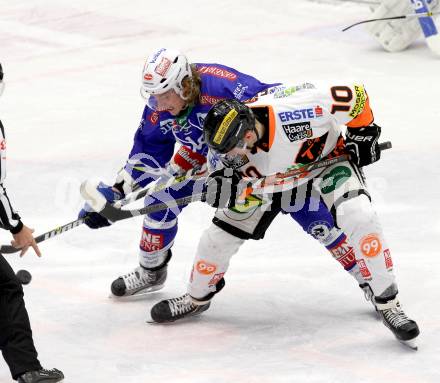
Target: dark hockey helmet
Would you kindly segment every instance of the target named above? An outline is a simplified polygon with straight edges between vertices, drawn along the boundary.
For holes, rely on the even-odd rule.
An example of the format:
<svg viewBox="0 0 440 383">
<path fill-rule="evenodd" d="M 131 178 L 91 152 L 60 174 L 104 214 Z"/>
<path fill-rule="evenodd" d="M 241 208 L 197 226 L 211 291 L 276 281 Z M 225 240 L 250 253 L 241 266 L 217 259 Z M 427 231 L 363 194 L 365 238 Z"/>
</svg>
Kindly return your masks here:
<svg viewBox="0 0 440 383">
<path fill-rule="evenodd" d="M 251 109 L 236 99 L 227 99 L 219 102 L 212 107 L 205 118 L 204 127 L 204 132 L 205 140 L 210 148 L 214 151 L 221 154 L 227 153 L 235 147 L 240 145 L 244 138 L 246 131 L 255 129 L 255 118 Z"/>
</svg>

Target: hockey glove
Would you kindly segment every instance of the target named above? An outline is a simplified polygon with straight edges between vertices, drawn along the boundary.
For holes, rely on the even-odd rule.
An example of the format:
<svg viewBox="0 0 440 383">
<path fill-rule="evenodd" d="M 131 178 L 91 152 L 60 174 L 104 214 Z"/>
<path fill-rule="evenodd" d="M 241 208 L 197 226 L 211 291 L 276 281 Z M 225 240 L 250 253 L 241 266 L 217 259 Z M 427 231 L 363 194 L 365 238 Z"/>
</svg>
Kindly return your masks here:
<svg viewBox="0 0 440 383">
<path fill-rule="evenodd" d="M 346 150 L 350 153 L 352 161 L 360 167 L 366 166 L 380 160 L 380 150 L 378 140 L 381 133 L 381 129 L 377 124 L 373 124 L 362 128 L 347 128 L 346 137 Z"/>
<path fill-rule="evenodd" d="M 229 208 L 234 206 L 237 198 L 238 186 L 240 182 L 241 178 L 240 174 L 231 168 L 224 168 L 210 173 L 205 182 L 205 186 L 203 190 L 206 194 L 204 199 L 201 201 L 205 202 L 214 207 L 225 207 Z"/>
<path fill-rule="evenodd" d="M 78 218 L 85 218 L 84 222 L 89 228 L 96 229 L 103 227 L 110 226 L 112 223 L 100 214 L 91 210 L 90 206 L 86 203 L 79 213 Z M 123 198 L 123 194 L 119 191 L 112 187 L 101 182 L 100 182 L 97 189 L 105 198 L 108 202 L 113 203 Z"/>
<path fill-rule="evenodd" d="M 203 175 L 206 171 L 206 164 L 207 160 L 206 156 L 199 153 L 193 151 L 189 148 L 185 146 L 181 146 L 174 156 L 171 162 L 170 166 L 177 174 L 172 175 L 186 174 L 190 173 L 192 175 Z M 178 171 L 175 170 L 178 169 Z"/>
</svg>

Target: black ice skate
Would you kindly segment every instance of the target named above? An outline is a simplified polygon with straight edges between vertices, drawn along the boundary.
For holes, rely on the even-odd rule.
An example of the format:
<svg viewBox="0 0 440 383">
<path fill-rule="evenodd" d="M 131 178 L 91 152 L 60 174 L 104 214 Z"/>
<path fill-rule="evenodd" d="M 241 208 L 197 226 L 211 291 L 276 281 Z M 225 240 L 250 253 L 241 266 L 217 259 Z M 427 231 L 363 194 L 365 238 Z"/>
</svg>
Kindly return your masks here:
<svg viewBox="0 0 440 383">
<path fill-rule="evenodd" d="M 140 266 L 139 266 L 132 271 L 118 278 L 112 282 L 111 291 L 114 296 L 121 297 L 125 297 L 139 295 L 159 290 L 163 287 L 167 277 L 167 265 L 164 265 L 163 267 L 157 270 L 148 270 Z"/>
<path fill-rule="evenodd" d="M 18 383 L 54 383 L 62 381 L 64 377 L 63 373 L 57 369 L 45 370 L 47 369 L 39 369 L 41 370 L 30 371 L 23 374 L 18 377 Z"/>
<path fill-rule="evenodd" d="M 194 304 L 188 293 L 180 297 L 164 300 L 154 305 L 151 310 L 151 317 L 154 322 L 158 323 L 171 322 L 187 317 L 191 316 L 198 315 L 207 310 L 210 306 L 210 302 L 205 304 L 199 305 Z"/>
<path fill-rule="evenodd" d="M 403 311 L 397 298 L 390 300 L 385 303 L 381 303 L 377 297 L 376 299 L 376 305 L 383 322 L 393 333 L 399 341 L 413 349 L 417 350 L 417 347 L 415 343 L 415 339 L 420 333 L 417 323 L 413 320 L 409 319 Z"/>
</svg>

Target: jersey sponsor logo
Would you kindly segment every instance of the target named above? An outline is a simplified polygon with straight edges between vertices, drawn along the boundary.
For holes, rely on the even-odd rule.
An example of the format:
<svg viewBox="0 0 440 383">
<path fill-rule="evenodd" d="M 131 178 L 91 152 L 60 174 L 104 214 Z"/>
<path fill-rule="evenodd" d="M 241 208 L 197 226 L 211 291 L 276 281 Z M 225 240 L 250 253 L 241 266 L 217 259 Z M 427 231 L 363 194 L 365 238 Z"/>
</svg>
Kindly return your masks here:
<svg viewBox="0 0 440 383">
<path fill-rule="evenodd" d="M 246 104 L 254 103 L 254 102 L 258 101 L 259 97 L 261 97 L 265 96 L 269 94 L 275 93 L 277 90 L 281 89 L 285 89 L 285 86 L 273 86 L 275 87 L 268 88 L 259 93 L 251 98 L 241 101 Z"/>
<path fill-rule="evenodd" d="M 311 122 L 303 122 L 299 123 L 294 123 L 286 125 L 283 124 L 282 127 L 286 135 L 290 142 L 311 138 L 312 136 L 312 129 L 310 123 Z"/>
<path fill-rule="evenodd" d="M 393 269 L 393 262 L 391 257 L 390 250 L 389 249 L 385 249 L 383 253 L 384 255 L 385 261 L 385 265 L 388 271 Z"/>
<path fill-rule="evenodd" d="M 322 117 L 323 113 L 323 111 L 322 106 L 321 108 L 318 104 L 314 109 L 314 110 L 316 117 Z"/>
<path fill-rule="evenodd" d="M 323 135 L 319 137 L 315 138 L 309 139 L 303 143 L 295 159 L 295 164 L 305 164 L 310 163 L 316 160 L 321 154 L 325 146 L 326 141 L 328 136 L 328 132 Z"/>
<path fill-rule="evenodd" d="M 214 264 L 207 262 L 203 260 L 201 260 L 196 263 L 196 269 L 200 274 L 207 275 L 213 274 L 217 269 L 217 266 Z"/>
<path fill-rule="evenodd" d="M 364 260 L 363 259 L 359 259 L 356 261 L 359 267 L 359 269 L 363 278 L 366 280 L 371 280 L 372 278 L 372 276 Z"/>
<path fill-rule="evenodd" d="M 327 194 L 332 192 L 339 187 L 344 183 L 351 177 L 352 173 L 348 167 L 344 166 L 337 166 L 331 170 L 328 174 L 324 175 L 324 176 L 320 184 L 320 187 L 323 194 Z"/>
<path fill-rule="evenodd" d="M 354 105 L 349 114 L 350 117 L 355 118 L 360 114 L 361 114 L 365 106 L 366 101 L 367 97 L 364 87 L 360 85 L 355 85 L 354 87 L 356 95 L 355 105 Z"/>
<path fill-rule="evenodd" d="M 239 100 L 241 100 L 244 94 L 248 88 L 248 86 L 241 84 L 243 83 L 238 83 L 237 87 L 234 89 L 233 93 L 235 98 L 236 98 Z"/>
<path fill-rule="evenodd" d="M 146 73 L 144 76 L 144 80 L 147 80 L 148 81 L 153 79 L 153 75 L 150 73 Z"/>
<path fill-rule="evenodd" d="M 194 152 L 189 148 L 182 146 L 174 156 L 173 160 L 179 167 L 186 171 L 194 168 L 198 169 L 202 167 L 205 162 L 206 164 L 206 157 L 196 152 Z"/>
<path fill-rule="evenodd" d="M 239 156 L 241 155 L 236 155 L 232 161 L 229 161 L 225 159 L 222 161 L 224 165 L 231 168 L 235 170 L 240 168 L 249 163 L 249 158 L 245 155 Z"/>
<path fill-rule="evenodd" d="M 288 111 L 278 113 L 279 119 L 280 117 L 281 122 L 285 122 L 298 120 L 305 119 L 312 119 L 317 118 L 322 116 L 322 108 L 319 106 L 315 106 L 317 107 L 311 108 L 299 109 Z"/>
<path fill-rule="evenodd" d="M 378 234 L 374 233 L 370 233 L 362 238 L 359 243 L 362 254 L 367 257 L 376 257 L 380 252 L 382 248 L 381 242 Z"/>
<path fill-rule="evenodd" d="M 344 235 L 342 240 L 337 245 L 330 249 L 329 249 L 333 256 L 346 270 L 350 270 L 354 265 L 356 261 L 355 255 L 353 247 L 348 244 L 346 236 Z"/>
<path fill-rule="evenodd" d="M 158 74 L 163 77 L 165 76 L 169 69 L 171 65 L 171 61 L 165 57 L 162 57 L 162 59 L 160 63 L 156 66 L 155 71 Z"/>
<path fill-rule="evenodd" d="M 164 120 L 160 121 L 160 129 L 163 134 L 166 134 L 173 129 L 174 121 L 174 119 L 166 119 L 168 120 Z"/>
<path fill-rule="evenodd" d="M 140 244 L 140 247 L 143 251 L 150 252 L 159 250 L 163 248 L 164 240 L 164 236 L 163 234 L 153 233 L 149 231 L 145 228 L 143 228 L 143 231 Z"/>
<path fill-rule="evenodd" d="M 224 97 L 220 97 L 207 95 L 201 95 L 200 98 L 200 103 L 203 105 L 213 105 L 220 101 L 224 99 Z"/>
<path fill-rule="evenodd" d="M 237 75 L 225 69 L 214 66 L 202 66 L 197 69 L 198 73 L 211 75 L 216 77 L 223 78 L 230 81 L 234 81 L 237 79 Z"/>
<path fill-rule="evenodd" d="M 313 84 L 309 83 L 304 83 L 302 84 L 297 86 L 287 87 L 278 87 L 275 92 L 273 97 L 276 98 L 283 98 L 291 96 L 293 94 L 298 91 L 305 89 L 314 89 L 315 87 Z"/>
<path fill-rule="evenodd" d="M 152 124 L 156 124 L 159 119 L 159 113 L 157 112 L 153 112 L 150 116 L 150 121 Z"/>
<path fill-rule="evenodd" d="M 224 137 L 227 132 L 230 125 L 234 119 L 238 114 L 237 110 L 231 109 L 224 118 L 219 127 L 214 137 L 213 141 L 214 143 L 219 145 L 222 141 Z"/>
</svg>

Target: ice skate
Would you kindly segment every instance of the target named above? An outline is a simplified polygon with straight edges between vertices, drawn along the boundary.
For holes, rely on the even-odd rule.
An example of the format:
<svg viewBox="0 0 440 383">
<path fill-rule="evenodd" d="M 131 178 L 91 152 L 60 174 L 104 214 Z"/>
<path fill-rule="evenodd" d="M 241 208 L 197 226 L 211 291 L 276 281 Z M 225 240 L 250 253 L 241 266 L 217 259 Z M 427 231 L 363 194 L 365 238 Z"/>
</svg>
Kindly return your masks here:
<svg viewBox="0 0 440 383">
<path fill-rule="evenodd" d="M 412 349 L 417 350 L 417 346 L 415 342 L 415 339 L 420 333 L 417 323 L 413 320 L 409 319 L 402 309 L 398 300 L 395 298 L 384 303 L 380 303 L 376 298 L 376 305 L 383 322 L 393 333 L 400 342 Z"/>
<path fill-rule="evenodd" d="M 191 316 L 198 315 L 207 310 L 210 306 L 210 302 L 205 304 L 199 305 L 194 304 L 188 293 L 180 297 L 164 300 L 154 305 L 151 310 L 151 315 L 152 321 L 156 323 L 173 322 L 180 319 Z"/>
<path fill-rule="evenodd" d="M 29 371 L 23 374 L 18 377 L 18 383 L 52 383 L 61 382 L 64 378 L 63 373 L 59 370 L 54 368 L 50 370 L 42 369 L 33 371 Z"/>
<path fill-rule="evenodd" d="M 164 265 L 163 267 L 157 270 L 150 270 L 146 269 L 141 266 L 136 267 L 134 270 L 114 280 L 111 285 L 111 291 L 114 297 L 125 297 L 138 296 L 162 289 L 165 283 L 167 276 L 167 265 Z"/>
</svg>

